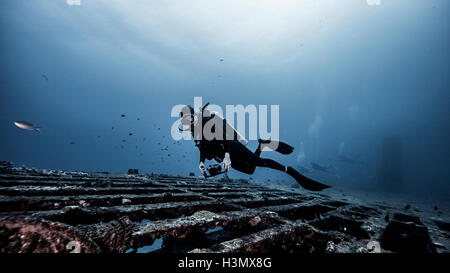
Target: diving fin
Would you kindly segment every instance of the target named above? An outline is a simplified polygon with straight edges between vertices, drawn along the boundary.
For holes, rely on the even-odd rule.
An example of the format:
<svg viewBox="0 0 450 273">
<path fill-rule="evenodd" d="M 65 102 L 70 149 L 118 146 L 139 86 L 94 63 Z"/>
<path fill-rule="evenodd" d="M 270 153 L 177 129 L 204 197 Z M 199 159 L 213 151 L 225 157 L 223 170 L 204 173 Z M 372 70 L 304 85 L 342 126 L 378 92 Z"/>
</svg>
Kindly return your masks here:
<svg viewBox="0 0 450 273">
<path fill-rule="evenodd" d="M 291 146 L 285 143 L 279 141 L 265 140 L 260 139 L 258 140 L 260 144 L 261 150 L 266 147 L 274 151 L 278 152 L 282 154 L 290 154 L 293 152 L 294 148 Z"/>
<path fill-rule="evenodd" d="M 293 168 L 292 167 L 288 167 L 287 169 L 287 173 L 295 179 L 304 189 L 312 191 L 319 191 L 332 187 L 315 181 L 301 174 Z"/>
</svg>

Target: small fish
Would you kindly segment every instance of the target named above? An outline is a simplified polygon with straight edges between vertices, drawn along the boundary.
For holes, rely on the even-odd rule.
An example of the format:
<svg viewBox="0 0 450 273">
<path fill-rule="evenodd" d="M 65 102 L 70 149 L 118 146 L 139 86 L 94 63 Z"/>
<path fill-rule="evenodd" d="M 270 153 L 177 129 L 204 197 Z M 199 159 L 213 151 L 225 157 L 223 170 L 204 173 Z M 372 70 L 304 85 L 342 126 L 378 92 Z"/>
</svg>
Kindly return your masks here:
<svg viewBox="0 0 450 273">
<path fill-rule="evenodd" d="M 47 82 L 48 82 L 48 77 L 44 74 L 43 73 L 41 77 Z"/>
<path fill-rule="evenodd" d="M 126 117 L 126 115 L 125 114 L 121 114 L 121 117 Z"/>
<path fill-rule="evenodd" d="M 33 125 L 33 124 L 23 121 L 16 121 L 15 120 L 14 125 L 22 129 L 33 131 L 40 131 L 40 128 Z"/>
<path fill-rule="evenodd" d="M 225 60 L 222 58 L 220 58 L 220 62 L 223 62 Z"/>
<path fill-rule="evenodd" d="M 129 136 L 132 136 L 134 134 L 130 133 L 129 132 Z"/>
<path fill-rule="evenodd" d="M 74 141 L 70 142 L 70 145 L 75 145 L 76 143 L 77 142 L 72 142 Z"/>
<path fill-rule="evenodd" d="M 137 118 L 138 121 L 140 121 L 140 118 Z"/>
</svg>

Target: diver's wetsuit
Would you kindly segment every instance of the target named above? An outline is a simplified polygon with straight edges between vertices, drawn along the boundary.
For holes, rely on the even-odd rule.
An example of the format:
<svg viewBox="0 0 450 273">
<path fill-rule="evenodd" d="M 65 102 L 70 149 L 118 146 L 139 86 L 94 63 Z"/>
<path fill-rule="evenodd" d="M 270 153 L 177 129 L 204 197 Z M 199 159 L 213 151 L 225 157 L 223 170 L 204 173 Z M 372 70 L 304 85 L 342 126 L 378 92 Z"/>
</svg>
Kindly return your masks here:
<svg viewBox="0 0 450 273">
<path fill-rule="evenodd" d="M 226 134 L 225 129 L 224 130 L 222 139 L 216 139 L 208 140 L 203 137 L 198 139 L 194 136 L 195 124 L 191 129 L 195 141 L 195 145 L 200 149 L 200 161 L 203 162 L 207 159 L 210 160 L 216 159 L 215 160 L 221 163 L 225 156 L 225 153 L 229 153 L 231 162 L 231 167 L 236 170 L 248 174 L 253 174 L 257 166 L 258 167 L 265 167 L 274 169 L 285 172 L 294 178 L 303 188 L 314 191 L 319 191 L 329 187 L 329 186 L 319 183 L 304 176 L 291 167 L 286 167 L 273 160 L 259 157 L 263 149 L 263 145 L 274 142 L 259 140 L 259 145 L 255 152 L 252 152 L 238 140 L 237 134 L 233 129 L 233 137 L 229 139 L 226 138 Z M 282 142 L 277 142 L 277 151 L 284 154 L 291 154 L 294 148 Z M 213 114 L 209 117 L 202 116 L 202 128 L 210 120 L 216 116 Z M 226 128 L 227 124 L 225 119 L 223 119 L 223 126 L 222 128 Z M 215 131 L 215 126 L 212 126 L 211 131 L 213 134 Z M 197 130 L 197 132 L 203 132 L 203 130 Z"/>
<path fill-rule="evenodd" d="M 210 160 L 214 159 L 221 163 L 227 151 L 230 155 L 231 163 L 232 168 L 247 174 L 253 174 L 257 166 L 258 167 L 266 167 L 282 171 L 286 171 L 285 167 L 279 163 L 273 160 L 260 157 L 261 149 L 261 145 L 259 145 L 256 151 L 252 152 L 240 142 L 236 140 L 227 140 L 223 141 L 215 140 L 210 141 L 204 140 L 195 142 L 200 151 L 200 161 L 203 162 L 207 159 Z"/>
</svg>

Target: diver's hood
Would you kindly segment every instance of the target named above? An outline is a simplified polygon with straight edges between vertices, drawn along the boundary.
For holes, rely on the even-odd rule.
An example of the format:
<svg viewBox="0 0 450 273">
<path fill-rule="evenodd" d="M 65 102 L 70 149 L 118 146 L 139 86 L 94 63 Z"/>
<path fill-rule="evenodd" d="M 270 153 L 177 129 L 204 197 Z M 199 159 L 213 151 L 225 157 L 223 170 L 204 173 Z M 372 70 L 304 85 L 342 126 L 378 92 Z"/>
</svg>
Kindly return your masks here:
<svg viewBox="0 0 450 273">
<path fill-rule="evenodd" d="M 178 128 L 180 132 L 185 131 L 191 130 L 191 128 L 197 125 L 200 118 L 204 113 L 206 109 L 210 103 L 208 102 L 201 108 L 201 112 L 195 112 L 195 110 L 193 107 L 189 106 L 187 106 L 190 110 L 190 115 L 193 116 L 193 120 L 192 120 L 190 125 L 186 125 L 180 124 L 180 126 Z M 180 116 L 182 117 L 183 116 L 183 112 L 180 112 Z"/>
</svg>

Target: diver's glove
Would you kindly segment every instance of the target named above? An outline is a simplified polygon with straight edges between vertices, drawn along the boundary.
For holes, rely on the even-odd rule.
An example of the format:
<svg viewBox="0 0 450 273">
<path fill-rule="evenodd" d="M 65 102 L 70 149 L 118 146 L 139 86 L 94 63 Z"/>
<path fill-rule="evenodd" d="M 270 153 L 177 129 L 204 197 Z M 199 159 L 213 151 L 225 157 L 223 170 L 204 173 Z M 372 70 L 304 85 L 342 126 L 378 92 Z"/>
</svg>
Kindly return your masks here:
<svg viewBox="0 0 450 273">
<path fill-rule="evenodd" d="M 206 172 L 204 162 L 200 162 L 199 167 L 201 173 L 205 176 L 206 176 Z"/>
<path fill-rule="evenodd" d="M 223 167 L 223 169 L 228 172 L 231 167 L 231 162 L 230 155 L 229 153 L 225 153 L 225 155 L 222 163 Z"/>
</svg>

